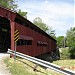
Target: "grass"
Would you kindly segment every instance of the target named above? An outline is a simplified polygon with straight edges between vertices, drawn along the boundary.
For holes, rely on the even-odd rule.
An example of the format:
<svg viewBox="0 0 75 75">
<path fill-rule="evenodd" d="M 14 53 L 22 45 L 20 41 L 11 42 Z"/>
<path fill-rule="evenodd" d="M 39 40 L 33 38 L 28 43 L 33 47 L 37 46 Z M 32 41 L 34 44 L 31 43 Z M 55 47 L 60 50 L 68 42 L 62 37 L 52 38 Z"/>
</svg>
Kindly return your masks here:
<svg viewBox="0 0 75 75">
<path fill-rule="evenodd" d="M 53 62 L 53 63 L 63 67 L 66 68 L 73 70 L 75 70 L 75 60 L 73 59 L 68 59 L 64 60 L 58 60 Z"/>
<path fill-rule="evenodd" d="M 36 65 L 34 63 L 31 62 L 26 60 L 28 60 L 20 59 L 20 61 L 16 60 L 15 62 L 13 58 L 10 58 L 10 59 L 6 59 L 4 61 L 7 64 L 7 66 L 12 74 L 12 75 L 64 75 L 64 74 L 61 74 L 56 72 L 50 69 L 44 69 L 43 67 L 39 66 L 38 66 L 36 71 L 33 71 L 33 67 Z M 21 61 L 23 61 L 21 62 Z M 18 59 L 19 59 L 19 58 Z"/>
<path fill-rule="evenodd" d="M 12 74 L 13 75 L 63 75 L 65 74 L 61 74 L 54 71 L 50 69 L 46 69 L 40 66 L 38 66 L 36 71 L 33 71 L 33 69 L 35 65 L 35 64 L 29 61 L 19 58 L 16 58 L 19 60 L 14 61 L 14 59 L 12 58 L 8 58 L 10 59 L 5 59 L 4 61 L 7 65 L 7 66 Z M 61 56 L 61 60 L 53 61 L 53 63 L 63 67 L 63 68 L 67 68 L 75 71 L 75 60 L 74 59 L 70 59 L 69 56 L 68 52 L 68 48 L 61 48 L 62 51 Z M 62 60 L 63 59 L 65 60 Z"/>
</svg>

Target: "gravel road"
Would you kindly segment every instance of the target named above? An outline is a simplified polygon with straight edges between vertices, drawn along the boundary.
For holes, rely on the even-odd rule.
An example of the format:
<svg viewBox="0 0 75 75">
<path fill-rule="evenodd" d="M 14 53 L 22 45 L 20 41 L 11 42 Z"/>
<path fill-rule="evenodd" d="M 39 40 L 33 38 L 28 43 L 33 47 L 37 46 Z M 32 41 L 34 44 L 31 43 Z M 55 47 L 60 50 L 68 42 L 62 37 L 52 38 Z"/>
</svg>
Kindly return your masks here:
<svg viewBox="0 0 75 75">
<path fill-rule="evenodd" d="M 6 53 L 0 53 L 0 75 L 11 75 L 11 74 L 7 67 L 6 66 L 6 65 L 3 60 L 8 57 L 10 57 L 10 55 Z"/>
</svg>

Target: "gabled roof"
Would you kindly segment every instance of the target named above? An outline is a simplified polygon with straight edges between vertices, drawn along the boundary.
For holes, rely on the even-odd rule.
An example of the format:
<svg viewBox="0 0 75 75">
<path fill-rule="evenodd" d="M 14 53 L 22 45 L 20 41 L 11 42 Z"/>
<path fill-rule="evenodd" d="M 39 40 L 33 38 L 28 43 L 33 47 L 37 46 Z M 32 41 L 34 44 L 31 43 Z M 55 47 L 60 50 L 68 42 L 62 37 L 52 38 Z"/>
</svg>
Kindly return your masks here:
<svg viewBox="0 0 75 75">
<path fill-rule="evenodd" d="M 0 8 L 2 8 L 11 12 L 16 13 L 16 11 L 10 9 L 0 5 Z"/>
<path fill-rule="evenodd" d="M 25 22 L 33 27 L 43 33 L 43 35 L 44 35 L 50 38 L 55 41 L 57 41 L 49 35 L 38 27 L 31 22 L 27 19 L 18 14 L 17 12 L 9 9 L 2 6 L 0 6 L 0 8 L 2 8 L 9 11 L 10 12 L 17 14 L 16 15 L 15 19 L 16 18 L 17 18 L 23 22 Z"/>
</svg>

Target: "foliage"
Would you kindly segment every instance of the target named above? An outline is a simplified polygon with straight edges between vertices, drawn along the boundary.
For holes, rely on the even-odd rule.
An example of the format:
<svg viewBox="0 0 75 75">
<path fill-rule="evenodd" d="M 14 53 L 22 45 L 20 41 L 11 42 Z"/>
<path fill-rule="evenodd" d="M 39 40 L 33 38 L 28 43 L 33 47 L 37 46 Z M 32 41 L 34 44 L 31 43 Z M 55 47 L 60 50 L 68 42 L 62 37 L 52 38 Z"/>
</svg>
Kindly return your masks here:
<svg viewBox="0 0 75 75">
<path fill-rule="evenodd" d="M 35 25 L 41 29 L 46 32 L 48 30 L 48 26 L 46 26 L 46 25 L 43 21 L 42 23 L 42 19 L 39 17 L 38 17 L 34 19 L 33 22 Z"/>
<path fill-rule="evenodd" d="M 51 28 L 53 27 L 50 27 L 48 31 L 47 29 L 48 36 L 49 35 L 55 39 L 56 39 L 55 32 L 56 31 Z"/>
<path fill-rule="evenodd" d="M 23 12 L 20 8 L 18 11 L 18 12 L 20 15 L 26 18 L 27 18 L 27 12 Z"/>
<path fill-rule="evenodd" d="M 57 44 L 59 48 L 60 46 L 60 48 L 64 46 L 64 36 L 58 36 L 57 39 Z"/>
<path fill-rule="evenodd" d="M 15 0 L 0 0 L 0 5 L 8 8 L 14 10 L 22 16 L 26 18 L 27 18 L 27 12 L 23 12 L 20 8 L 18 11 L 18 6 L 15 2 Z"/>
<path fill-rule="evenodd" d="M 0 5 L 8 8 L 14 10 L 16 10 L 18 6 L 17 5 L 16 3 L 15 5 L 15 0 L 0 0 Z"/>
<path fill-rule="evenodd" d="M 66 36 L 67 40 L 67 44 L 69 48 L 70 52 L 70 54 L 71 58 L 75 58 L 75 27 L 72 28 L 72 26 L 69 31 L 68 29 Z"/>
<path fill-rule="evenodd" d="M 38 17 L 34 19 L 33 22 L 35 25 L 47 33 L 54 38 L 56 38 L 55 35 L 55 30 L 52 30 L 51 26 L 49 29 L 48 27 L 43 21 L 42 23 L 42 19 L 39 17 Z"/>
<path fill-rule="evenodd" d="M 60 54 L 60 59 L 70 59 L 70 56 L 69 47 L 64 47 L 66 48 L 59 48 Z"/>
</svg>

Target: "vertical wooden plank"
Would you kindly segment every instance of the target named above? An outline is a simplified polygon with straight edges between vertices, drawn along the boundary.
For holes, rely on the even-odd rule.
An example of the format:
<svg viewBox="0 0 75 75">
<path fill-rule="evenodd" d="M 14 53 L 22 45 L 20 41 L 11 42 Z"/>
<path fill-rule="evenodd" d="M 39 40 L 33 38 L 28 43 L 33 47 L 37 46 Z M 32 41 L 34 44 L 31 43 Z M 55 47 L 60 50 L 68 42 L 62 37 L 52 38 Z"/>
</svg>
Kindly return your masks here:
<svg viewBox="0 0 75 75">
<path fill-rule="evenodd" d="M 14 36 L 15 26 L 15 22 L 10 22 L 11 26 L 11 49 L 14 50 L 15 49 L 14 45 L 15 47 L 14 42 Z"/>
</svg>

